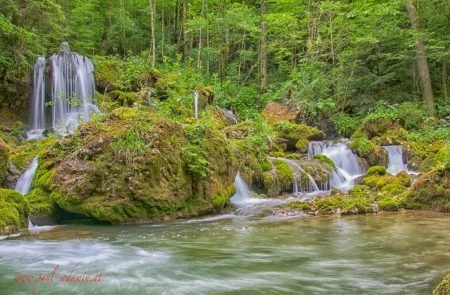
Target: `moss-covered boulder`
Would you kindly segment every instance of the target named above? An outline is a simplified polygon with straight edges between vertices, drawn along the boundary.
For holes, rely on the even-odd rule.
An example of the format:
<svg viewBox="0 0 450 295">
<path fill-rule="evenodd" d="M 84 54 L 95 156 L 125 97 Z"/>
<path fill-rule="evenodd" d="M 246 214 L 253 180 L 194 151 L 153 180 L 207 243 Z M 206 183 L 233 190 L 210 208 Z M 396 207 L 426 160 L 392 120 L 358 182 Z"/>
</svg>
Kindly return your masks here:
<svg viewBox="0 0 450 295">
<path fill-rule="evenodd" d="M 48 194 L 60 209 L 116 224 L 142 222 L 200 214 L 222 207 L 233 192 L 232 187 L 239 164 L 238 160 L 242 155 L 235 145 L 231 145 L 223 133 L 204 125 L 182 125 L 156 116 L 147 116 L 143 113 L 131 120 L 113 116 L 105 122 L 92 122 L 81 125 L 75 134 L 54 143 L 42 157 L 42 164 L 36 175 L 35 188 L 30 195 L 30 201 L 33 205 L 33 214 L 51 213 L 54 205 L 50 202 L 42 204 L 39 200 L 45 200 Z M 38 207 L 35 202 L 43 205 Z"/>
<path fill-rule="evenodd" d="M 365 137 L 354 137 L 348 146 L 362 158 L 366 160 L 369 166 L 379 165 L 383 165 L 383 166 L 387 165 L 388 161 L 388 153 L 384 148 L 370 140 Z"/>
<path fill-rule="evenodd" d="M 314 127 L 309 126 L 301 124 L 297 124 L 288 122 L 277 122 L 272 125 L 279 138 L 286 143 L 286 149 L 289 150 L 294 151 L 298 149 L 297 145 L 299 142 L 299 140 L 321 140 L 325 138 L 325 134 L 321 131 Z M 300 147 L 305 147 L 306 142 L 301 142 Z"/>
<path fill-rule="evenodd" d="M 386 133 L 387 131 L 397 129 L 399 128 L 398 124 L 391 119 L 387 117 L 374 115 L 375 116 L 370 116 L 364 121 L 363 125 L 363 129 L 367 137 L 370 139 L 376 136 L 380 136 Z"/>
<path fill-rule="evenodd" d="M 442 170 L 437 170 L 429 172 L 420 176 L 414 184 L 410 192 L 405 201 L 407 208 L 412 209 L 429 209 L 438 210 L 446 212 L 450 212 L 450 169 L 444 169 Z"/>
<path fill-rule="evenodd" d="M 133 92 L 128 92 L 117 90 L 113 90 L 115 91 L 108 92 L 106 95 L 113 101 L 118 103 L 118 105 L 122 106 L 126 106 L 130 107 L 136 104 L 137 103 L 142 103 L 143 99 L 138 96 Z"/>
<path fill-rule="evenodd" d="M 330 166 L 334 168 L 336 168 L 336 165 L 333 160 L 332 160 L 328 157 L 326 155 L 320 154 L 315 154 L 313 158 L 317 160 L 318 160 L 324 164 L 328 164 Z"/>
<path fill-rule="evenodd" d="M 28 201 L 20 194 L 14 191 L 6 189 L 0 189 L 0 234 L 10 234 L 19 232 L 27 228 L 28 225 L 29 207 Z"/>
<path fill-rule="evenodd" d="M 433 294 L 434 295 L 449 295 L 450 293 L 450 274 L 447 275 L 447 276 L 443 278 L 442 282 L 434 289 Z"/>
<path fill-rule="evenodd" d="M 3 185 L 7 175 L 8 159 L 9 150 L 9 146 L 0 138 L 0 186 L 2 186 Z"/>
<path fill-rule="evenodd" d="M 292 170 L 290 166 L 286 163 L 279 159 L 272 159 L 272 169 L 263 173 L 262 176 L 262 184 L 265 190 L 266 195 L 271 198 L 279 195 L 284 192 L 292 192 L 292 187 L 294 175 Z"/>
<path fill-rule="evenodd" d="M 368 169 L 366 173 L 367 176 L 375 175 L 379 175 L 381 176 L 386 174 L 386 167 L 382 166 L 373 166 Z"/>
</svg>

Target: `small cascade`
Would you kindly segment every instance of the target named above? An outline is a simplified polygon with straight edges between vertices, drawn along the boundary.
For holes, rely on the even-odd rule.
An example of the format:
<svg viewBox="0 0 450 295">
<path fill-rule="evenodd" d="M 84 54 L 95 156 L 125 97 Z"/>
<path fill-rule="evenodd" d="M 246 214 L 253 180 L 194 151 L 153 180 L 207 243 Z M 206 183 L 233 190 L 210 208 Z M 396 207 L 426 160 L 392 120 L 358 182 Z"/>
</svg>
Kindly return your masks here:
<svg viewBox="0 0 450 295">
<path fill-rule="evenodd" d="M 364 168 L 359 162 L 357 157 L 348 146 L 346 142 L 338 142 L 336 143 L 328 141 L 322 142 L 309 142 L 308 158 L 311 159 L 318 154 L 322 154 L 334 161 L 336 168 L 332 175 L 330 182 L 330 188 L 337 188 L 343 191 L 347 191 L 354 186 L 355 179 L 364 173 Z"/>
<path fill-rule="evenodd" d="M 298 194 L 299 193 L 299 189 L 297 179 L 295 175 L 293 177 L 293 192 L 294 194 Z"/>
<path fill-rule="evenodd" d="M 36 170 L 38 166 L 38 161 L 37 157 L 35 157 L 28 168 L 27 169 L 22 175 L 19 179 L 15 187 L 15 190 L 23 195 L 25 195 L 29 193 L 31 186 Z"/>
<path fill-rule="evenodd" d="M 46 60 L 43 57 L 39 58 L 35 66 L 33 80 L 33 94 L 31 100 L 30 121 L 28 135 L 28 139 L 32 139 L 42 137 L 45 130 L 48 129 L 62 136 L 72 133 L 81 122 L 90 120 L 91 114 L 99 111 L 98 107 L 92 101 L 95 97 L 94 67 L 92 63 L 88 58 L 69 51 L 67 41 L 61 45 L 61 51 Z"/>
<path fill-rule="evenodd" d="M 194 111 L 195 119 L 198 119 L 198 104 L 199 96 L 199 92 L 200 91 L 196 90 L 194 92 Z"/>
<path fill-rule="evenodd" d="M 406 164 L 404 164 L 403 157 L 403 153 L 402 146 L 398 145 L 394 145 L 392 146 L 384 146 L 384 147 L 388 153 L 388 165 L 387 172 L 388 172 L 394 175 L 397 174 L 402 171 L 407 171 L 408 173 L 408 169 Z"/>
<path fill-rule="evenodd" d="M 320 191 L 320 190 L 317 184 L 311 175 L 306 172 L 296 161 L 290 159 L 280 158 L 276 158 L 280 160 L 281 160 L 289 165 L 293 170 L 294 174 L 294 193 L 296 192 L 295 187 L 297 187 L 297 193 L 300 192 L 315 192 Z M 301 174 L 299 175 L 304 174 L 308 179 L 308 183 L 303 184 L 301 183 L 299 187 L 297 181 L 296 173 Z"/>
<path fill-rule="evenodd" d="M 36 170 L 38 166 L 38 161 L 37 157 L 35 157 L 27 169 L 22 175 L 19 179 L 15 187 L 15 190 L 23 195 L 25 195 L 29 193 L 31 188 L 32 181 L 34 177 Z M 28 227 L 30 230 L 34 228 L 35 227 L 32 223 L 30 219 L 28 219 Z"/>
<path fill-rule="evenodd" d="M 251 193 L 246 183 L 239 172 L 238 171 L 235 181 L 236 194 L 230 199 L 231 203 L 239 207 L 251 204 L 255 204 L 264 202 L 267 200 L 265 199 L 255 198 L 251 196 Z"/>
</svg>

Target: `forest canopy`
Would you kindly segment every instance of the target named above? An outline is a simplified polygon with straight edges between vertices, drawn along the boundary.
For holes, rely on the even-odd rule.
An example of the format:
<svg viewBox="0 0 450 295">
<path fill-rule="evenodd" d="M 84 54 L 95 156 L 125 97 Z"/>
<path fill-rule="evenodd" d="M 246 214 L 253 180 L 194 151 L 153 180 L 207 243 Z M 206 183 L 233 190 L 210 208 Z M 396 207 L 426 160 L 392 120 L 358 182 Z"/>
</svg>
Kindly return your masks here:
<svg viewBox="0 0 450 295">
<path fill-rule="evenodd" d="M 216 85 L 220 104 L 233 106 L 245 118 L 261 110 L 268 101 L 283 100 L 303 111 L 306 123 L 317 125 L 323 117 L 335 116 L 345 122 L 343 115 L 361 116 L 382 105 L 394 105 L 406 102 L 419 105 L 424 101 L 428 112 L 436 112 L 441 119 L 449 115 L 448 82 L 450 0 L 358 0 L 354 1 L 280 0 L 225 1 L 208 0 L 0 0 L 0 80 L 20 79 L 28 74 L 38 56 L 51 54 L 58 50 L 60 42 L 67 39 L 72 50 L 96 59 L 107 57 L 113 60 L 126 62 L 129 74 L 124 80 L 130 80 L 139 72 L 152 68 L 177 67 L 188 68 L 206 83 Z"/>
</svg>

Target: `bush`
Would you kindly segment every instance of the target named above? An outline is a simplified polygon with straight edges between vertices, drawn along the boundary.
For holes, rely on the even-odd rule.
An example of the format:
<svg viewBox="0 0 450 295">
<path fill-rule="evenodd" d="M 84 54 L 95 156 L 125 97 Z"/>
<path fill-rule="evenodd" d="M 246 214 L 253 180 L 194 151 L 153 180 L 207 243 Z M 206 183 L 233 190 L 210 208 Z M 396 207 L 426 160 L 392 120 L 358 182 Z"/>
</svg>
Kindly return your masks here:
<svg viewBox="0 0 450 295">
<path fill-rule="evenodd" d="M 360 124 L 360 120 L 356 118 L 350 117 L 349 115 L 342 113 L 335 115 L 332 120 L 340 136 L 346 137 L 350 137 L 356 130 L 357 129 L 359 124 Z"/>
</svg>

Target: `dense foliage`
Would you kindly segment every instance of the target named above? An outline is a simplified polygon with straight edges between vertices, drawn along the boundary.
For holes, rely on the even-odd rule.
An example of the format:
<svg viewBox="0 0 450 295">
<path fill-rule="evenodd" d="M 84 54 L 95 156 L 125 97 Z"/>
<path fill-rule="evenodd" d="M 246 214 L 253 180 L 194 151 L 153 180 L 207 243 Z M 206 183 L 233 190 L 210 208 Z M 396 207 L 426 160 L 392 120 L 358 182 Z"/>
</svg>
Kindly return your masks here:
<svg viewBox="0 0 450 295">
<path fill-rule="evenodd" d="M 24 77 L 31 68 L 36 56 L 54 53 L 62 40 L 68 40 L 73 50 L 89 56 L 115 56 L 108 58 L 118 62 L 123 59 L 131 62 L 120 81 L 124 88 L 130 88 L 130 83 L 136 71 L 166 64 L 171 61 L 215 85 L 220 104 L 233 107 L 244 117 L 254 117 L 267 101 L 284 100 L 302 111 L 302 121 L 317 126 L 324 118 L 333 117 L 341 134 L 348 136 L 356 123 L 342 113 L 348 113 L 353 117 L 368 113 L 381 102 L 392 104 L 408 101 L 420 104 L 421 88 L 420 69 L 416 63 L 416 41 L 422 40 L 425 46 L 434 97 L 437 104 L 437 114 L 442 118 L 449 115 L 448 86 L 449 34 L 450 0 L 409 1 L 405 0 L 358 1 L 278 0 L 266 1 L 168 0 L 91 0 L 0 0 L 0 79 L 16 79 Z M 408 2 L 415 6 L 420 27 L 412 30 L 407 8 Z"/>
</svg>

